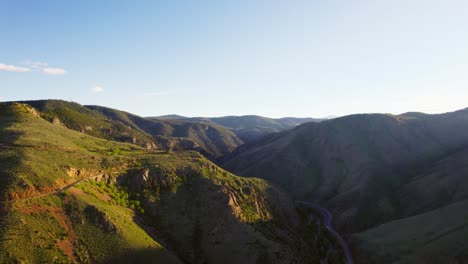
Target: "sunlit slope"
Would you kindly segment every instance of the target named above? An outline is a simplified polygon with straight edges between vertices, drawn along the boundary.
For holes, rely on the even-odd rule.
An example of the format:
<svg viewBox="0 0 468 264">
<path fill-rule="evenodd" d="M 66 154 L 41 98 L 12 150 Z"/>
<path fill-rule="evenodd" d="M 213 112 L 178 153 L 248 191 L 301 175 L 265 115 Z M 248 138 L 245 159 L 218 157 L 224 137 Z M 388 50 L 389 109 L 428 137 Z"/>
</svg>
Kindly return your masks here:
<svg viewBox="0 0 468 264">
<path fill-rule="evenodd" d="M 224 127 L 213 123 L 181 121 L 177 120 L 150 120 L 119 110 L 98 106 L 83 106 L 77 103 L 58 100 L 40 100 L 36 101 L 25 101 L 21 102 L 34 107 L 38 112 L 41 117 L 55 124 L 69 128 L 90 135 L 110 140 L 135 144 L 148 149 L 173 150 L 196 150 L 213 160 L 217 159 L 232 152 L 238 146 L 243 143 L 230 129 Z"/>
<path fill-rule="evenodd" d="M 104 114 L 76 103 L 59 100 L 38 100 L 36 101 L 24 101 L 20 103 L 28 104 L 33 107 L 38 111 L 39 115 L 48 121 L 90 135 L 110 140 L 132 143 L 149 148 L 158 148 L 151 136 L 137 126 L 124 122 L 122 120 L 110 118 Z"/>
<path fill-rule="evenodd" d="M 146 154 L 140 147 L 91 137 L 50 123 L 39 117 L 36 110 L 24 104 L 0 104 L 0 118 L 2 126 L 0 144 L 2 192 L 2 205 L 0 256 L 2 262 L 44 263 L 78 261 L 86 263 L 90 261 L 104 262 L 117 254 L 127 253 L 131 255 L 149 249 L 153 249 L 150 255 L 168 263 L 178 263 L 177 257 L 168 252 L 133 221 L 134 213 L 124 206 L 117 204 L 112 197 L 107 201 L 94 197 L 75 188 L 70 188 L 61 193 L 56 191 L 67 185 L 98 174 L 101 178 L 110 179 L 114 173 L 121 173 L 141 155 Z M 134 157 L 129 157 L 130 151 Z"/>
<path fill-rule="evenodd" d="M 54 262 L 114 263 L 140 260 L 144 263 L 220 263 L 313 263 L 322 258 L 333 242 L 319 235 L 304 232 L 308 218 L 297 213 L 293 202 L 282 192 L 264 180 L 240 178 L 223 170 L 196 152 L 188 151 L 170 153 L 148 150 L 132 144 L 115 142 L 87 135 L 44 120 L 35 109 L 27 105 L 15 103 L 0 104 L 1 142 L 0 156 L 2 185 L 0 248 L 1 262 L 50 263 Z"/>
</svg>

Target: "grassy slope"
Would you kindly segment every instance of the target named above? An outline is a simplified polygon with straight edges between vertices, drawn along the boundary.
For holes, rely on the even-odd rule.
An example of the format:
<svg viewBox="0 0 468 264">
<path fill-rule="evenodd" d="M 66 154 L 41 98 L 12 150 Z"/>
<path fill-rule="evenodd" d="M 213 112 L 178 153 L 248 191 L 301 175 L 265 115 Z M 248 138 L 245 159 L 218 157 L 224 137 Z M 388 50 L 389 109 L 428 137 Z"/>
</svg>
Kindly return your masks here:
<svg viewBox="0 0 468 264">
<path fill-rule="evenodd" d="M 41 116 L 45 119 L 51 122 L 58 118 L 58 121 L 68 128 L 86 133 L 86 134 L 106 139 L 124 142 L 135 143 L 141 146 L 152 146 L 154 140 L 151 135 L 148 134 L 136 126 L 126 122 L 116 116 L 114 118 L 110 118 L 104 114 L 85 107 L 76 103 L 57 100 L 40 100 L 36 101 L 24 101 L 23 103 L 30 105 L 39 110 Z"/>
<path fill-rule="evenodd" d="M 85 194 L 55 194 L 29 199 L 40 193 L 49 193 L 69 183 L 90 175 L 122 171 L 121 163 L 132 164 L 134 158 L 146 153 L 137 146 L 103 140 L 75 132 L 50 123 L 37 116 L 32 108 L 19 104 L 2 104 L 0 108 L 2 129 L 1 136 L 1 148 L 2 165 L 11 165 L 1 171 L 2 181 L 2 200 L 21 199 L 17 202 L 4 204 L 2 211 L 2 222 L 0 256 L 2 262 L 17 261 L 25 261 L 30 263 L 61 262 L 80 258 L 102 262 L 124 250 L 128 251 L 141 249 L 154 248 L 161 260 L 178 261 L 132 221 L 133 212 L 119 205 L 109 205 L 100 200 L 89 197 Z M 78 205 L 77 211 L 91 205 L 95 206 L 99 211 L 109 216 L 109 221 L 118 229 L 111 233 L 105 232 L 98 226 L 87 223 L 85 219 L 73 219 L 67 210 L 72 200 Z M 13 155 L 17 156 L 13 164 L 3 157 Z M 67 173 L 71 168 L 80 168 L 80 174 Z M 128 158 L 131 151 L 132 158 Z"/>
<path fill-rule="evenodd" d="M 370 263 L 466 263 L 468 260 L 468 242 L 466 238 L 468 237 L 468 201 L 464 200 L 445 207 L 422 214 L 407 218 L 390 222 L 355 235 L 353 238 L 356 242 L 357 248 L 362 251 L 361 254 L 362 262 L 367 261 Z"/>
<path fill-rule="evenodd" d="M 30 105 L 39 110 L 42 117 L 51 122 L 59 122 L 68 128 L 83 132 L 89 135 L 116 141 L 132 143 L 145 147 L 165 149 L 169 148 L 178 149 L 190 149 L 199 150 L 208 157 L 215 159 L 228 154 L 243 142 L 231 131 L 224 127 L 214 124 L 165 120 L 163 121 L 145 119 L 129 113 L 109 108 L 97 106 L 82 106 L 76 103 L 57 100 L 41 100 L 39 101 L 26 101 L 22 102 Z"/>
<path fill-rule="evenodd" d="M 302 235 L 302 218 L 295 212 L 293 204 L 284 194 L 263 180 L 239 178 L 219 168 L 195 152 L 186 152 L 170 154 L 153 152 L 134 145 L 104 140 L 55 125 L 39 117 L 37 112 L 29 106 L 15 103 L 9 104 L 0 104 L 0 130 L 1 193 L 2 197 L 0 242 L 0 257 L 3 262 L 57 262 L 80 261 L 111 262 L 140 259 L 163 263 L 178 262 L 178 258 L 194 263 L 218 263 L 222 261 L 229 263 L 287 263 L 294 261 L 314 263 L 323 252 L 317 251 L 318 240 L 322 248 L 330 247 L 333 242 L 313 234 L 307 237 Z M 99 183 L 86 180 L 63 192 L 53 193 L 56 189 L 78 180 L 95 174 L 104 175 Z M 160 241 L 169 246 L 176 256 L 162 247 Z M 30 198 L 41 193 L 49 195 Z M 12 199 L 17 202 L 3 202 Z"/>
</svg>

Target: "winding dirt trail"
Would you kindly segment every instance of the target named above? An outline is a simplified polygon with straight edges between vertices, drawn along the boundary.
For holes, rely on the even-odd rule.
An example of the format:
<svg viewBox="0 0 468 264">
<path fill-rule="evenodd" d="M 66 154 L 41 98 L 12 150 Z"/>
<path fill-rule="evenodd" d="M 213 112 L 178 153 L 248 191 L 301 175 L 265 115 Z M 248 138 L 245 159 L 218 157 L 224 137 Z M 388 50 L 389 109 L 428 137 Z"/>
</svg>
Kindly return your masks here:
<svg viewBox="0 0 468 264">
<path fill-rule="evenodd" d="M 42 193 L 30 196 L 12 200 L 2 201 L 1 200 L 0 205 L 11 204 L 15 203 L 15 202 L 31 200 L 32 199 L 46 196 L 58 193 L 63 191 L 83 181 L 100 177 L 101 177 L 105 174 L 97 174 L 99 175 L 95 175 L 88 177 L 80 179 L 65 186 L 46 193 Z"/>
</svg>

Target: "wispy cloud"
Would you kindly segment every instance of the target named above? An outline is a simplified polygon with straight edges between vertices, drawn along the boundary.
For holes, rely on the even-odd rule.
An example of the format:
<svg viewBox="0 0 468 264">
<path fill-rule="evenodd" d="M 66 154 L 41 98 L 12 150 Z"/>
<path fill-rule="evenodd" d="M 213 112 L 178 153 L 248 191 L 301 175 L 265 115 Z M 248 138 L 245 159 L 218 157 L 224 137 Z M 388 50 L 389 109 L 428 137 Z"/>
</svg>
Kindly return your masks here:
<svg viewBox="0 0 468 264">
<path fill-rule="evenodd" d="M 66 70 L 61 68 L 53 68 L 47 67 L 49 68 L 43 68 L 42 71 L 44 74 L 51 75 L 62 75 L 66 74 Z"/>
<path fill-rule="evenodd" d="M 49 64 L 44 62 L 30 61 L 29 60 L 23 63 L 26 67 L 17 66 L 0 63 L 0 71 L 19 72 L 40 72 L 44 74 L 51 75 L 63 75 L 67 73 L 66 69 L 55 67 L 49 67 Z"/>
<path fill-rule="evenodd" d="M 15 72 L 27 72 L 31 71 L 31 69 L 23 67 L 22 67 L 0 63 L 0 70 L 4 71 Z"/>
<path fill-rule="evenodd" d="M 100 93 L 104 91 L 104 88 L 101 86 L 97 85 L 93 87 L 92 86 L 91 92 L 96 93 Z"/>
<path fill-rule="evenodd" d="M 4 99 L 4 97 L 0 96 L 0 101 L 3 101 Z"/>
</svg>

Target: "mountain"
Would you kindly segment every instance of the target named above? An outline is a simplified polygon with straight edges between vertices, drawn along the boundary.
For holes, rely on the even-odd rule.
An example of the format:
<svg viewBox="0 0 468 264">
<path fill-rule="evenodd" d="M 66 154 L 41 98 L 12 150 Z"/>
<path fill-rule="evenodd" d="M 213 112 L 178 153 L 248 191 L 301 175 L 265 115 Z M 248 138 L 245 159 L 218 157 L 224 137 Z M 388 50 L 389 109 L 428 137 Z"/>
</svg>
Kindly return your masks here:
<svg viewBox="0 0 468 264">
<path fill-rule="evenodd" d="M 184 116 L 173 114 L 171 115 L 165 115 L 153 117 L 148 117 L 148 119 L 159 119 L 166 120 L 164 119 L 175 120 L 185 119 L 189 118 Z"/>
<path fill-rule="evenodd" d="M 465 175 L 466 168 L 468 139 L 468 109 L 437 115 L 417 114 L 413 113 L 400 115 L 368 114 L 348 116 L 318 123 L 309 123 L 301 125 L 292 130 L 274 135 L 256 142 L 250 142 L 240 147 L 222 166 L 228 170 L 240 175 L 250 177 L 260 177 L 279 185 L 299 199 L 313 201 L 331 209 L 337 217 L 336 222 L 347 233 L 362 232 L 378 225 L 399 219 L 419 215 L 460 202 L 468 198 L 465 191 L 468 187 Z M 446 255 L 455 257 L 458 253 L 453 250 Z"/>
<path fill-rule="evenodd" d="M 355 247 L 355 252 L 359 254 L 360 263 L 409 263 L 413 264 L 438 263 L 468 263 L 468 243 L 466 239 L 468 235 L 468 226 L 467 222 L 468 216 L 468 200 L 464 200 L 443 207 L 410 217 L 396 220 L 383 224 L 352 236 Z"/>
<path fill-rule="evenodd" d="M 221 166 L 242 176 L 263 178 L 282 187 L 298 199 L 314 202 L 331 209 L 335 216 L 335 222 L 350 238 L 359 263 L 464 263 L 468 261 L 468 243 L 465 238 L 468 234 L 466 213 L 468 209 L 468 181 L 466 176 L 468 172 L 468 108 L 451 113 L 432 115 L 417 113 L 407 113 L 400 115 L 369 114 L 348 116 L 318 123 L 303 124 L 290 131 L 274 134 L 256 141 L 247 143 L 235 150 Z"/>
<path fill-rule="evenodd" d="M 468 235 L 467 211 L 468 205 L 468 168 L 468 148 L 464 148 L 434 162 L 429 163 L 408 182 L 400 188 L 396 197 L 400 206 L 399 219 L 384 224 L 353 235 L 353 239 L 360 254 L 370 259 L 369 263 L 382 262 L 417 263 L 466 263 L 468 259 L 468 243 L 465 239 Z"/>
<path fill-rule="evenodd" d="M 212 159 L 219 158 L 232 152 L 235 148 L 243 143 L 231 130 L 216 124 L 200 122 L 196 122 L 181 120 L 149 120 L 132 114 L 109 108 L 98 106 L 86 106 L 86 108 L 94 110 L 105 115 L 111 120 L 120 122 L 131 127 L 135 127 L 147 133 L 155 138 L 156 142 L 158 142 L 166 148 L 176 149 L 192 149 L 197 150 L 206 156 Z"/>
<path fill-rule="evenodd" d="M 197 117 L 190 118 L 174 115 L 167 115 L 169 116 L 153 117 L 149 119 L 155 120 L 160 119 L 164 120 L 168 119 L 183 120 L 187 121 L 188 120 L 196 122 L 205 122 L 214 123 L 230 129 L 241 139 L 246 142 L 258 139 L 268 134 L 274 133 L 291 129 L 303 123 L 310 122 L 319 122 L 324 119 L 304 118 L 299 118 L 289 117 L 276 119 L 253 115 L 237 116 L 230 116 L 209 118 Z"/>
<path fill-rule="evenodd" d="M 336 249 L 336 242 L 327 236 L 325 229 L 316 226 L 313 216 L 298 209 L 288 195 L 270 183 L 257 178 L 242 178 L 225 171 L 195 151 L 165 152 L 144 148 L 132 143 L 124 143 L 93 136 L 66 127 L 62 123 L 82 125 L 83 119 L 76 120 L 71 116 L 63 115 L 60 122 L 49 122 L 49 116 L 27 104 L 10 102 L 0 104 L 0 263 L 11 263 L 180 263 L 316 263 L 325 257 L 342 263 L 342 257 Z M 79 108 L 86 116 L 95 115 L 98 121 L 105 120 L 100 114 Z M 55 113 L 68 111 L 55 109 Z"/>
<path fill-rule="evenodd" d="M 199 151 L 209 158 L 214 160 L 230 153 L 238 146 L 243 143 L 231 130 L 215 124 L 202 123 L 167 120 L 150 120 L 125 112 L 114 109 L 98 106 L 83 106 L 76 103 L 57 100 L 41 100 L 37 101 L 23 101 L 22 103 L 27 104 L 37 109 L 42 117 L 49 121 L 80 132 L 105 139 L 136 144 L 148 148 L 167 150 L 195 150 Z"/>
</svg>

